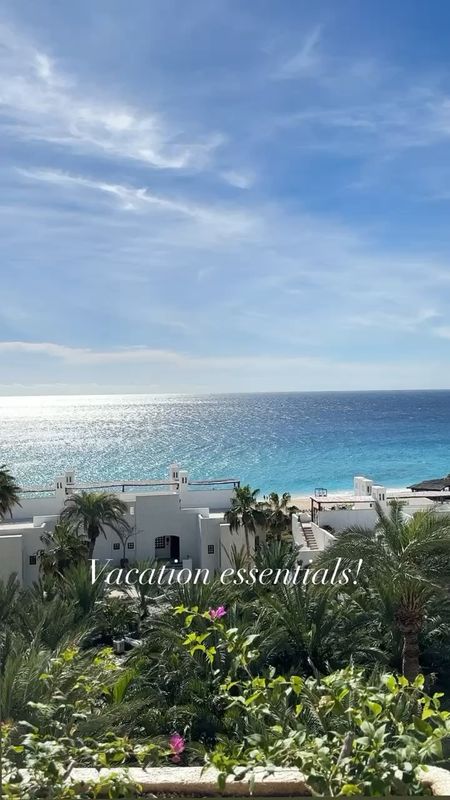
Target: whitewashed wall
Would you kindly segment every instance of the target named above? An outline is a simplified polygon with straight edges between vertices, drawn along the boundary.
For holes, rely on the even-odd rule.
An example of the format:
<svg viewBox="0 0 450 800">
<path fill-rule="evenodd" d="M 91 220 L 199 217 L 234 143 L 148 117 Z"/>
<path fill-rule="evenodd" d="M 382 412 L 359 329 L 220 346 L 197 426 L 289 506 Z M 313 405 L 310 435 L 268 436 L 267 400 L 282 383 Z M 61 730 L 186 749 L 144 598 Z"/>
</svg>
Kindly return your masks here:
<svg viewBox="0 0 450 800">
<path fill-rule="evenodd" d="M 221 526 L 223 522 L 221 511 L 229 506 L 233 492 L 233 488 L 190 490 L 180 483 L 180 491 L 129 493 L 116 493 L 128 506 L 130 510 L 126 518 L 136 533 L 126 541 L 125 555 L 131 562 L 142 559 L 169 558 L 171 548 L 155 551 L 155 538 L 175 536 L 179 538 L 181 560 L 192 560 L 194 568 L 207 568 L 214 572 L 221 567 Z M 45 529 L 51 530 L 58 520 L 67 496 L 65 490 L 71 488 L 69 483 L 71 473 L 57 480 L 55 494 L 32 497 L 24 496 L 19 507 L 14 508 L 12 530 L 0 525 L 0 563 L 5 564 L 1 572 L 9 575 L 12 570 L 11 564 L 18 567 L 17 548 L 21 547 L 21 571 L 23 583 L 29 585 L 39 578 L 39 563 L 33 565 L 29 563 L 30 556 L 36 555 L 42 547 L 40 537 Z M 100 536 L 95 544 L 94 557 L 101 561 L 111 559 L 111 565 L 118 565 L 123 555 L 123 548 L 119 538 L 112 530 L 106 530 L 106 537 Z M 16 534 L 20 537 L 12 544 L 1 543 L 2 535 Z M 232 541 L 240 545 L 244 542 L 243 535 L 233 535 Z M 214 553 L 208 553 L 208 545 L 214 545 Z M 180 477 L 186 474 L 179 471 Z M 128 544 L 135 545 L 129 549 Z"/>
<path fill-rule="evenodd" d="M 23 579 L 22 558 L 22 534 L 6 534 L 0 537 L 0 580 L 5 582 L 12 573 L 16 573 L 19 582 L 22 583 Z"/>
<path fill-rule="evenodd" d="M 323 550 L 330 546 L 332 543 L 336 541 L 336 537 L 327 531 L 321 528 L 315 523 L 311 522 L 311 529 L 314 536 L 318 545 L 320 550 Z"/>
<path fill-rule="evenodd" d="M 220 489 L 211 488 L 207 489 L 197 490 L 191 489 L 180 493 L 181 504 L 182 508 L 194 508 L 205 507 L 212 511 L 220 511 L 229 507 L 234 491 L 232 488 Z"/>
<path fill-rule="evenodd" d="M 338 533 L 352 526 L 358 526 L 373 529 L 377 520 L 377 516 L 375 508 L 371 509 L 359 509 L 328 510 L 320 511 L 317 518 L 318 525 L 323 528 L 326 525 L 332 527 L 334 531 Z"/>
</svg>

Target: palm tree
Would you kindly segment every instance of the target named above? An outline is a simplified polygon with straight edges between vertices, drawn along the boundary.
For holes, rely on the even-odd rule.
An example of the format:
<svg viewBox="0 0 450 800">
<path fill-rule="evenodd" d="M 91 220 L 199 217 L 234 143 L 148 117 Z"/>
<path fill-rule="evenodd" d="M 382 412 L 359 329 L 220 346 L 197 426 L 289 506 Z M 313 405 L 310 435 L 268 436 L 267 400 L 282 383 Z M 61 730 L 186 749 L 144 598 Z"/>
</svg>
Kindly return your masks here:
<svg viewBox="0 0 450 800">
<path fill-rule="evenodd" d="M 265 520 L 265 515 L 257 501 L 258 489 L 254 490 L 248 485 L 235 488 L 231 503 L 231 509 L 224 514 L 225 521 L 229 524 L 231 533 L 237 532 L 242 525 L 244 530 L 247 558 L 250 559 L 251 555 L 249 533 L 255 533 L 258 526 L 263 527 Z"/>
<path fill-rule="evenodd" d="M 279 542 L 283 534 L 289 531 L 290 527 L 292 514 L 298 511 L 297 507 L 291 503 L 291 495 L 286 492 L 280 496 L 275 492 L 271 492 L 267 501 L 261 504 L 261 508 L 265 510 L 267 528 L 271 538 L 275 538 Z"/>
<path fill-rule="evenodd" d="M 87 559 L 88 549 L 88 541 L 84 536 L 80 537 L 78 533 L 70 526 L 68 522 L 59 522 L 55 527 L 53 531 L 46 532 L 41 537 L 41 541 L 45 547 L 38 552 L 40 568 L 44 575 L 58 573 L 62 574 L 69 567 Z"/>
<path fill-rule="evenodd" d="M 102 492 L 83 492 L 79 494 L 74 494 L 65 501 L 65 506 L 61 514 L 61 520 L 66 521 L 73 525 L 75 531 L 84 533 L 88 540 L 88 559 L 92 558 L 97 538 L 102 534 L 106 537 L 106 528 L 110 528 L 116 532 L 125 528 L 128 524 L 124 518 L 128 510 L 127 504 L 113 494 Z"/>
<path fill-rule="evenodd" d="M 5 464 L 0 467 L 0 520 L 4 519 L 8 514 L 12 517 L 12 510 L 15 505 L 20 505 L 19 496 L 20 488 L 16 483 L 14 478 L 11 474 Z"/>
<path fill-rule="evenodd" d="M 410 518 L 403 514 L 401 503 L 393 501 L 387 513 L 377 504 L 378 521 L 374 530 L 355 527 L 345 530 L 316 563 L 320 567 L 335 564 L 338 557 L 342 559 L 341 567 L 354 567 L 358 559 L 362 559 L 362 566 L 358 580 L 373 597 L 372 605 L 385 608 L 385 617 L 390 618 L 394 631 L 401 640 L 402 671 L 405 677 L 412 681 L 420 672 L 420 635 L 424 633 L 428 619 L 433 615 L 437 604 L 447 605 L 448 593 L 446 580 L 450 574 L 450 516 L 430 511 L 419 511 Z M 350 582 L 350 592 L 356 588 Z"/>
<path fill-rule="evenodd" d="M 16 611 L 19 597 L 20 585 L 16 573 L 11 573 L 6 581 L 0 580 L 0 631 L 6 630 L 7 625 L 13 622 L 16 616 Z"/>
</svg>

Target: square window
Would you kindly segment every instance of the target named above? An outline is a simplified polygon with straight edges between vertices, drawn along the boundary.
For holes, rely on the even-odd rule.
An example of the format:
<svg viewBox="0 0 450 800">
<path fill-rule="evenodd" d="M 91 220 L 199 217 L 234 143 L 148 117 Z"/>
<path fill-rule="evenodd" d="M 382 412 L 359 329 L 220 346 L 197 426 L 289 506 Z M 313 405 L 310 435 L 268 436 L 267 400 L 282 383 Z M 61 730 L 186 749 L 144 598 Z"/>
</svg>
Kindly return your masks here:
<svg viewBox="0 0 450 800">
<path fill-rule="evenodd" d="M 132 541 L 127 543 L 127 547 L 130 551 L 131 550 L 135 548 L 135 543 Z"/>
<path fill-rule="evenodd" d="M 36 565 L 37 563 L 37 556 L 35 555 L 31 555 L 29 558 L 29 564 L 32 565 Z"/>
<path fill-rule="evenodd" d="M 158 536 L 155 540 L 155 548 L 158 549 L 164 549 L 165 547 L 165 537 L 163 536 L 159 537 Z"/>
<path fill-rule="evenodd" d="M 113 543 L 113 550 L 119 550 L 120 548 L 120 543 Z"/>
<path fill-rule="evenodd" d="M 215 546 L 213 544 L 209 544 L 207 550 L 208 554 L 214 554 L 215 550 Z"/>
</svg>

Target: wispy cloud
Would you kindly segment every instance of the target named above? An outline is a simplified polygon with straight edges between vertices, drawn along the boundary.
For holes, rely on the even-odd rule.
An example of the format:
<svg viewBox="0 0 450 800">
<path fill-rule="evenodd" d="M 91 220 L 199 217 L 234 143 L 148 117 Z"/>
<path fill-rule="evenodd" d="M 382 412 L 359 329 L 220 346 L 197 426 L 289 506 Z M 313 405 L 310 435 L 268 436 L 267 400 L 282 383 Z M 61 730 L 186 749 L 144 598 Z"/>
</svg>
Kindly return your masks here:
<svg viewBox="0 0 450 800">
<path fill-rule="evenodd" d="M 440 326 L 433 329 L 436 336 L 443 339 L 450 339 L 450 326 Z"/>
<path fill-rule="evenodd" d="M 280 118 L 277 123 L 283 127 L 292 127 L 312 132 L 311 146 L 323 147 L 327 142 L 330 149 L 351 151 L 365 149 L 376 143 L 387 147 L 394 152 L 412 148 L 428 147 L 450 140 L 450 106 L 448 98 L 436 90 L 428 89 L 399 90 L 398 96 L 391 100 L 380 98 L 364 105 L 349 103 L 335 107 L 331 104 L 307 108 Z M 334 131 L 334 139 L 327 135 L 327 131 Z M 343 135 L 338 138 L 339 131 Z"/>
<path fill-rule="evenodd" d="M 156 364 L 171 364 L 182 367 L 200 367 L 218 370 L 225 367 L 230 368 L 238 368 L 261 363 L 267 366 L 290 366 L 307 367 L 318 363 L 317 359 L 309 357 L 283 357 L 259 356 L 231 355 L 217 357 L 213 356 L 191 355 L 180 352 L 154 349 L 141 345 L 107 350 L 73 347 L 50 342 L 0 341 L 0 353 L 29 354 L 35 356 L 42 356 L 63 361 L 68 364 L 92 365 L 103 364 L 128 364 L 133 363 Z"/>
<path fill-rule="evenodd" d="M 236 170 L 228 170 L 221 173 L 224 180 L 230 185 L 240 189 L 246 189 L 250 188 L 253 184 L 255 179 L 253 175 L 248 172 L 244 172 Z"/>
<path fill-rule="evenodd" d="M 216 357 L 189 354 L 178 351 L 161 351 L 144 347 L 124 348 L 106 351 L 71 347 L 49 342 L 34 343 L 0 341 L 0 354 L 35 358 L 41 370 L 47 370 L 45 359 L 56 361 L 58 376 L 70 374 L 73 380 L 36 381 L 32 384 L 21 382 L 2 383 L 1 391 L 6 394 L 31 394 L 42 391 L 46 394 L 89 392 L 93 393 L 143 391 L 211 391 L 212 384 L 218 391 L 230 391 L 230 377 L 233 382 L 232 389 L 244 391 L 270 390 L 276 380 L 276 390 L 319 390 L 360 389 L 362 384 L 367 389 L 378 389 L 450 387 L 446 379 L 442 382 L 443 362 L 429 359 L 424 363 L 417 360 L 394 357 L 388 360 L 345 359 L 305 356 L 271 356 L 263 353 L 255 355 L 220 355 Z M 126 384 L 122 383 L 124 370 L 132 367 L 152 367 L 151 374 L 131 372 L 133 379 Z M 114 384 L 108 381 L 108 367 L 120 367 L 120 375 Z M 90 379 L 91 375 L 105 379 L 96 381 Z M 341 384 L 345 375 L 345 387 Z"/>
<path fill-rule="evenodd" d="M 140 212 L 152 210 L 178 217 L 187 218 L 205 227 L 210 233 L 214 233 L 220 237 L 238 236 L 244 234 L 255 234 L 258 221 L 254 214 L 231 207 L 216 208 L 212 205 L 206 206 L 190 201 L 181 201 L 152 193 L 145 187 L 137 188 L 120 184 L 114 184 L 56 170 L 38 169 L 34 170 L 19 168 L 18 172 L 25 178 L 59 187 L 103 194 L 109 196 L 121 206 L 126 211 Z"/>
<path fill-rule="evenodd" d="M 275 72 L 274 77 L 281 79 L 286 79 L 308 77 L 316 77 L 322 72 L 322 59 L 319 50 L 319 46 L 322 30 L 319 24 L 310 30 L 304 38 L 302 44 L 297 52 L 283 60 Z"/>
<path fill-rule="evenodd" d="M 429 323 L 433 322 L 443 315 L 436 310 L 426 308 L 413 311 L 407 307 L 405 308 L 403 303 L 391 299 L 391 305 L 395 306 L 395 310 L 378 310 L 360 315 L 349 316 L 348 325 L 368 329 L 372 328 L 386 331 L 405 332 L 415 332 L 419 330 L 427 329 L 433 333 L 437 329 L 429 328 Z"/>
<path fill-rule="evenodd" d="M 139 110 L 122 101 L 115 103 L 105 101 L 100 87 L 81 86 L 73 79 L 64 74 L 48 54 L 40 50 L 5 24 L 0 24 L 0 89 L 1 131 L 26 140 L 39 140 L 80 152 L 95 152 L 122 159 L 131 159 L 159 169 L 199 169 L 208 163 L 213 152 L 223 140 L 220 133 L 207 134 L 199 138 L 191 137 L 156 111 Z"/>
</svg>

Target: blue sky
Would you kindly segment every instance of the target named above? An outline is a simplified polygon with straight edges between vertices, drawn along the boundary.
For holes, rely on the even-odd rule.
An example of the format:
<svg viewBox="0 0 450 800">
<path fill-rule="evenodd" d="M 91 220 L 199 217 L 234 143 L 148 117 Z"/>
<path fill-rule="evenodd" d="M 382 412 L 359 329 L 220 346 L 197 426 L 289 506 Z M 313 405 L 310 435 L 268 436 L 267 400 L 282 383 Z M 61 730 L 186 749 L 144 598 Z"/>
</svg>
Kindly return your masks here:
<svg viewBox="0 0 450 800">
<path fill-rule="evenodd" d="M 0 393 L 272 391 L 323 389 L 450 388 L 450 62 L 448 52 L 450 8 L 446 0 L 341 1 L 337 2 L 198 0 L 77 0 L 3 0 L 0 18 L 0 243 L 2 276 L 0 310 Z"/>
</svg>

